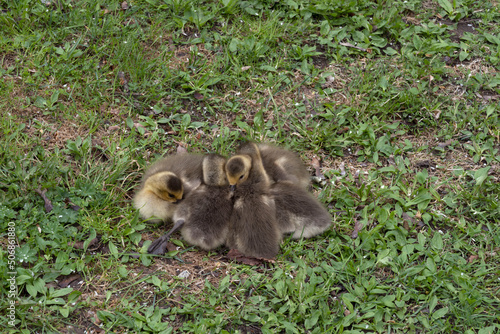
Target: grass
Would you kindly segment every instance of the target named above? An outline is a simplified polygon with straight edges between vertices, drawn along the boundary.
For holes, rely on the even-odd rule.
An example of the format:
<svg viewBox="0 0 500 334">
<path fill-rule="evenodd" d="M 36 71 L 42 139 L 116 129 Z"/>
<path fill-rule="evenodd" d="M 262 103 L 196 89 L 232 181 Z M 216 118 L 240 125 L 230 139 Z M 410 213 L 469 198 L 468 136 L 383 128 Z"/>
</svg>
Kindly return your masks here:
<svg viewBox="0 0 500 334">
<path fill-rule="evenodd" d="M 97 0 L 23 1 L 0 1 L 0 189 L 0 207 L 2 283 L 1 330 L 13 333 L 78 333 L 85 331 L 113 333 L 229 332 L 250 333 L 493 333 L 499 331 L 500 168 L 500 13 L 497 1 L 383 1 L 217 1 L 139 0 L 121 3 Z M 230 156 L 241 139 L 273 142 L 298 152 L 316 178 L 313 191 L 332 213 L 333 228 L 310 240 L 284 240 L 275 263 L 252 267 L 228 261 L 225 248 L 208 253 L 185 244 L 178 233 L 174 241 L 178 248 L 161 258 L 146 255 L 148 243 L 168 228 L 141 220 L 129 202 L 145 168 L 158 157 L 182 147 L 194 152 L 217 152 Z M 54 208 L 48 214 L 38 190 L 44 189 Z M 16 245 L 14 264 L 9 258 L 8 245 L 13 239 Z M 9 304 L 15 300 L 14 326 L 9 325 Z M 16 298 L 9 294 L 11 276 L 16 276 Z M 17 238 L 9 238 L 8 230 L 14 224 Z M 317 172 L 313 166 L 314 156 L 322 162 Z"/>
</svg>

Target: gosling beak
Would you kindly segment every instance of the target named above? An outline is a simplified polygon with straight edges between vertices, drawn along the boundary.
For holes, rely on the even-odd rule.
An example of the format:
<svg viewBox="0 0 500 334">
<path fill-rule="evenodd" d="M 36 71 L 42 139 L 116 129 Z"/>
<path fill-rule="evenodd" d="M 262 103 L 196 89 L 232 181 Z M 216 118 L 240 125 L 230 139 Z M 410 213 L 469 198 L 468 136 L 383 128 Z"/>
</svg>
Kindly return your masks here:
<svg viewBox="0 0 500 334">
<path fill-rule="evenodd" d="M 235 191 L 236 187 L 236 185 L 230 185 L 230 191 L 233 192 Z"/>
</svg>

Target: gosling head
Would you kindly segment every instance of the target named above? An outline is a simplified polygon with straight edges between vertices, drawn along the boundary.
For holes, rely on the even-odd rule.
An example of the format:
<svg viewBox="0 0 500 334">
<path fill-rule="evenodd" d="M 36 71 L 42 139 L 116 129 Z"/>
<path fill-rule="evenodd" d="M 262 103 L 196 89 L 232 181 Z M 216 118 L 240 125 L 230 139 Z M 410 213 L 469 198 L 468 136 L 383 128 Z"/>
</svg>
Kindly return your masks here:
<svg viewBox="0 0 500 334">
<path fill-rule="evenodd" d="M 202 165 L 203 171 L 203 182 L 208 185 L 215 186 L 223 186 L 228 185 L 228 183 L 225 170 L 226 160 L 223 156 L 216 154 L 209 154 L 204 157 Z"/>
<path fill-rule="evenodd" d="M 226 165 L 226 176 L 232 190 L 234 190 L 237 185 L 242 183 L 246 181 L 249 176 L 252 163 L 251 157 L 247 155 L 242 154 L 231 157 L 227 162 Z"/>
<path fill-rule="evenodd" d="M 183 185 L 181 180 L 174 174 L 170 172 L 166 171 L 151 175 L 145 182 L 144 186 L 145 190 L 150 191 L 163 200 L 174 203 L 182 199 L 183 193 Z"/>
</svg>

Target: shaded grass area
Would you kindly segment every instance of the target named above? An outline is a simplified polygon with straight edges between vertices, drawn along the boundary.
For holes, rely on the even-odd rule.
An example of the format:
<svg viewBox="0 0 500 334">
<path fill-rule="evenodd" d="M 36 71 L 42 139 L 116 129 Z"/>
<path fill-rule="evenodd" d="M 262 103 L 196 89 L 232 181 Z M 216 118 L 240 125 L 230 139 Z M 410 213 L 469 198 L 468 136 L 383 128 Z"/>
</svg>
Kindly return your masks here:
<svg viewBox="0 0 500 334">
<path fill-rule="evenodd" d="M 16 326 L 9 326 L 7 312 L 2 316 L 2 328 L 16 332 L 72 333 L 90 330 L 97 332 L 169 332 L 404 333 L 493 333 L 499 326 L 499 152 L 500 16 L 497 2 L 401 1 L 371 2 L 303 1 L 189 1 L 159 0 L 108 3 L 94 0 L 44 2 L 24 0 L 13 3 L 0 0 L 0 108 L 0 214 L 2 267 L 8 268 L 8 226 L 15 225 Z M 158 259 L 145 255 L 149 242 L 168 228 L 141 221 L 129 202 L 145 168 L 158 157 L 182 147 L 194 152 L 218 152 L 229 156 L 243 139 L 275 142 L 299 153 L 314 177 L 314 192 L 330 211 L 334 225 L 322 235 L 309 240 L 284 240 L 275 264 L 252 267 L 230 262 L 224 249 L 206 253 L 176 240 L 177 249 Z M 44 188 L 53 208 L 49 213 L 39 193 Z M 1 290 L 8 292 L 10 275 L 4 271 Z M 9 295 L 2 293 L 2 309 L 7 310 Z"/>
</svg>

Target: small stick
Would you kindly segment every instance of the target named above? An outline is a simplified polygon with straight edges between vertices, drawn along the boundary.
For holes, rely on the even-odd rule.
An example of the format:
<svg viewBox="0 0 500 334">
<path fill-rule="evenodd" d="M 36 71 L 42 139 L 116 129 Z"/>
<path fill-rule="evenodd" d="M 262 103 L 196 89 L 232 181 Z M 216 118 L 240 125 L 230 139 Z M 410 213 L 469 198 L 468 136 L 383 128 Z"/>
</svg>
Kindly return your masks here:
<svg viewBox="0 0 500 334">
<path fill-rule="evenodd" d="M 339 44 L 343 46 L 354 48 L 364 52 L 367 52 L 367 49 L 360 47 L 354 45 L 350 43 L 340 42 Z"/>
<path fill-rule="evenodd" d="M 130 89 L 129 91 L 128 81 L 125 76 L 125 73 L 121 71 L 119 72 L 118 73 L 118 77 L 123 88 L 123 91 L 125 95 L 130 95 Z"/>
<path fill-rule="evenodd" d="M 46 197 L 45 193 L 47 192 L 47 189 L 40 190 L 42 189 L 40 188 L 39 188 L 34 191 L 37 193 L 41 196 L 44 201 L 44 207 L 47 213 L 51 212 L 53 208 L 53 206 L 50 200 Z"/>
<path fill-rule="evenodd" d="M 359 231 L 363 228 L 364 225 L 356 220 L 355 218 L 354 221 L 355 223 L 351 236 L 352 239 L 356 239 L 358 236 Z"/>
<path fill-rule="evenodd" d="M 357 170 L 354 175 L 354 178 L 357 185 L 359 188 L 362 184 L 362 183 L 360 179 L 360 170 Z"/>
<path fill-rule="evenodd" d="M 341 177 L 344 177 L 346 175 L 345 164 L 346 163 L 342 162 L 339 167 L 340 171 Z"/>
</svg>

